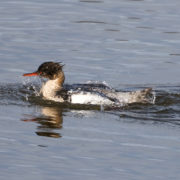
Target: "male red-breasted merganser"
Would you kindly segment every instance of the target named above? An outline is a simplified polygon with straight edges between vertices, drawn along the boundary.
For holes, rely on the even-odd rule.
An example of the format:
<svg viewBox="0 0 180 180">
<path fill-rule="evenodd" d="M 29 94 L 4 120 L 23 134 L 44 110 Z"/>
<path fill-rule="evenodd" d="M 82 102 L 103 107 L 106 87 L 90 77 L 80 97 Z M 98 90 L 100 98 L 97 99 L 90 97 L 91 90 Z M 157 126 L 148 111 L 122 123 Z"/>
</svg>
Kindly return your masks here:
<svg viewBox="0 0 180 180">
<path fill-rule="evenodd" d="M 106 105 L 115 105 L 119 104 L 140 103 L 145 103 L 149 102 L 149 97 L 153 96 L 152 95 L 152 90 L 151 88 L 147 88 L 143 90 L 141 90 L 130 92 L 119 92 L 103 84 L 92 84 L 94 83 L 88 84 L 82 84 L 66 85 L 62 85 L 64 84 L 65 76 L 63 70 L 63 66 L 61 63 L 53 62 L 45 62 L 39 66 L 38 70 L 32 73 L 28 73 L 23 75 L 24 76 L 38 76 L 43 77 L 49 79 L 42 85 L 41 92 L 42 94 L 45 99 L 51 100 L 59 102 L 68 102 L 76 104 L 83 104 Z"/>
</svg>

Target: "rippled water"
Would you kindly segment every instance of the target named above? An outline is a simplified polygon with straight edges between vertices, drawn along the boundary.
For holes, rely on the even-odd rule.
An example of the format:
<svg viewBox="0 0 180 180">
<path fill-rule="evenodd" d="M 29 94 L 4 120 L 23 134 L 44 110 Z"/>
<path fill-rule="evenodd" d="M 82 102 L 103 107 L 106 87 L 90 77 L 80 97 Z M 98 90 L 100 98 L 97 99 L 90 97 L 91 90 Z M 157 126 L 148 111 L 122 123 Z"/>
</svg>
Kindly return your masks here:
<svg viewBox="0 0 180 180">
<path fill-rule="evenodd" d="M 179 179 L 180 139 L 179 123 L 180 119 L 180 85 L 179 80 L 180 74 L 179 67 L 180 47 L 179 0 L 173 0 L 114 0 L 110 1 L 104 0 L 77 0 L 27 1 L 19 0 L 15 1 L 1 0 L 0 11 L 0 131 L 0 179 L 82 179 L 150 179 Z M 156 96 L 155 104 L 133 104 L 115 108 L 62 104 L 44 100 L 39 94 L 40 82 L 39 78 L 23 78 L 22 73 L 33 72 L 43 62 L 48 60 L 62 61 L 65 65 L 66 83 L 83 83 L 89 81 L 105 82 L 112 87 L 124 91 L 130 91 L 152 86 Z"/>
</svg>

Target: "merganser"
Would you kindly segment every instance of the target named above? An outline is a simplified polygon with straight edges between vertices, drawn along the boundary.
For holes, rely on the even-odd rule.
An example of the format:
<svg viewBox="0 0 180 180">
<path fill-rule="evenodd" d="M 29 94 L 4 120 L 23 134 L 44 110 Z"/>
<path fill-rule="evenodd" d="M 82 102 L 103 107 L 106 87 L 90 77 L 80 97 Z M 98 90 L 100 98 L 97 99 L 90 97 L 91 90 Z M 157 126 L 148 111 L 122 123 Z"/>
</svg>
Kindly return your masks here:
<svg viewBox="0 0 180 180">
<path fill-rule="evenodd" d="M 41 91 L 40 91 L 44 98 L 46 99 L 55 101 L 60 102 L 67 102 L 75 104 L 82 104 L 105 105 L 115 105 L 135 103 L 149 103 L 149 98 L 152 98 L 152 89 L 148 88 L 141 90 L 130 92 L 120 92 L 113 89 L 103 84 L 98 84 L 94 83 L 88 84 L 80 84 L 68 85 L 64 85 L 65 77 L 63 70 L 63 66 L 65 66 L 60 63 L 56 62 L 45 62 L 39 66 L 38 70 L 32 73 L 27 73 L 22 75 L 25 76 L 38 76 L 43 77 L 48 79 L 42 86 Z"/>
</svg>

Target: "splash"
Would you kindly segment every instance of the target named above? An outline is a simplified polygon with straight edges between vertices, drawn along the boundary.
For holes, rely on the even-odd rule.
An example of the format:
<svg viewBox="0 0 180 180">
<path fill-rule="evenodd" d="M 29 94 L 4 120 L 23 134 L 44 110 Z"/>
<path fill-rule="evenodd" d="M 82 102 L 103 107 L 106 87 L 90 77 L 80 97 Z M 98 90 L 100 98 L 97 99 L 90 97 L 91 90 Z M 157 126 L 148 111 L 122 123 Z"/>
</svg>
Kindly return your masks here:
<svg viewBox="0 0 180 180">
<path fill-rule="evenodd" d="M 26 101 L 30 100 L 29 99 L 29 97 L 31 97 L 33 95 L 38 97 L 39 95 L 40 97 L 40 88 L 42 83 L 42 79 L 35 77 L 34 78 L 35 82 L 34 80 L 33 82 L 31 78 L 23 78 L 22 81 L 23 84 L 25 89 L 27 90 L 27 94 L 26 92 L 25 97 Z"/>
<path fill-rule="evenodd" d="M 179 87 L 172 87 L 174 86 L 166 87 L 157 87 L 146 96 L 146 101 L 137 103 L 127 104 L 128 97 L 132 95 L 132 92 L 136 92 L 137 87 L 133 90 L 131 87 L 131 92 L 124 91 L 119 92 L 118 96 L 121 100 L 117 101 L 113 105 L 107 106 L 101 102 L 99 105 L 85 104 L 80 104 L 61 103 L 50 101 L 43 99 L 40 93 L 40 89 L 42 82 L 38 78 L 35 82 L 30 81 L 27 79 L 22 82 L 24 83 L 6 84 L 0 84 L 0 105 L 33 105 L 48 106 L 66 108 L 70 109 L 95 110 L 100 110 L 104 112 L 107 110 L 115 110 L 120 111 L 127 108 L 129 112 L 129 110 L 138 108 L 143 109 L 145 109 L 150 106 L 154 114 L 155 113 L 162 114 L 170 112 L 178 112 L 180 103 L 180 98 Z M 114 92 L 114 90 L 111 90 L 111 96 Z M 148 108 L 148 114 L 150 111 Z M 110 89 L 108 87 L 108 92 Z M 114 95 L 110 97 L 113 98 Z M 122 100 L 123 96 L 124 100 Z M 93 82 L 88 82 L 91 83 Z"/>
</svg>

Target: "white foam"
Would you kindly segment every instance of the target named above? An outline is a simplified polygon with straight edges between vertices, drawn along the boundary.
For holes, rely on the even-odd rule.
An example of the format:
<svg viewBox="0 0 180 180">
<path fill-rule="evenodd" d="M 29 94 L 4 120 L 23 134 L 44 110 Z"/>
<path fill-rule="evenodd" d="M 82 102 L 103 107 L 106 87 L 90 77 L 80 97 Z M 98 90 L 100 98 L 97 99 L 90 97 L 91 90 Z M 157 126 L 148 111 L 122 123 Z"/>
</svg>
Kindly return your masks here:
<svg viewBox="0 0 180 180">
<path fill-rule="evenodd" d="M 85 92 L 78 92 L 80 93 L 72 94 L 71 99 L 71 103 L 78 104 L 89 104 L 96 105 L 94 104 L 102 105 L 100 104 L 108 105 L 112 105 L 113 103 L 112 101 L 107 98 L 101 96 L 97 94 L 88 92 L 84 93 Z"/>
</svg>

